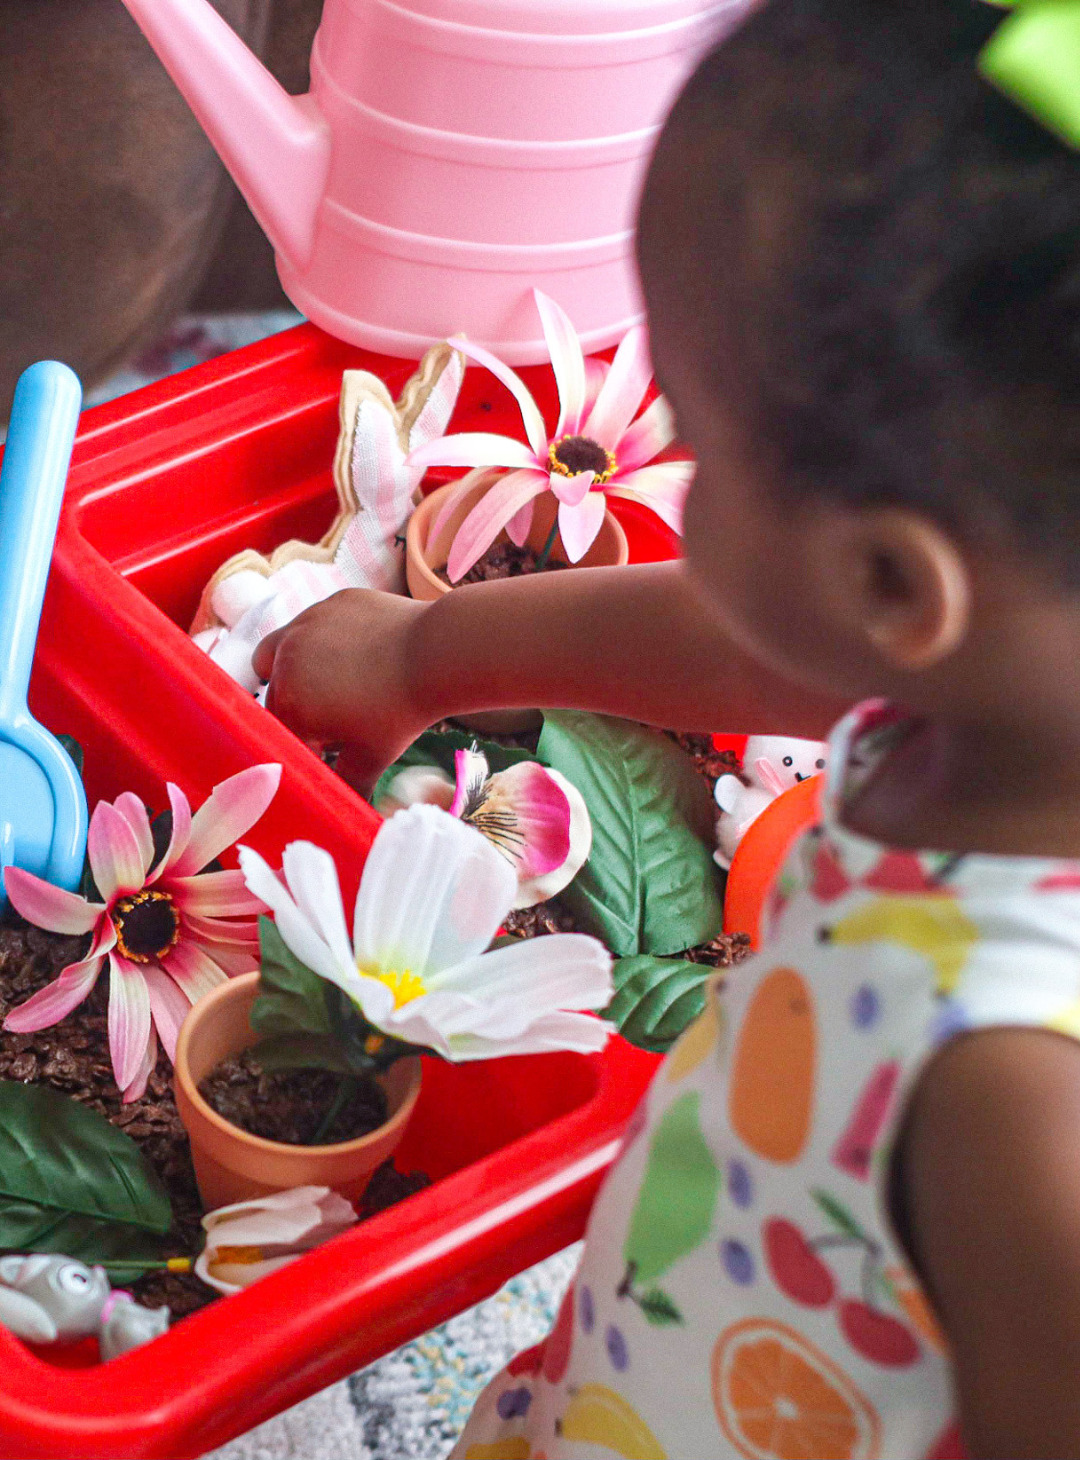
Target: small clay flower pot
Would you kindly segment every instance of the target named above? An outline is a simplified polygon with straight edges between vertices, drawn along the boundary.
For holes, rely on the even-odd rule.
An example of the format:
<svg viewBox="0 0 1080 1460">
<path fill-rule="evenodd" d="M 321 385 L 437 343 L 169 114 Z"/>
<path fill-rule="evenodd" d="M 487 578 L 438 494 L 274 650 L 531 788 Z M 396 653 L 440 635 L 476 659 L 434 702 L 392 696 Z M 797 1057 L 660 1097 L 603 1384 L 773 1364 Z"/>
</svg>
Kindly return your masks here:
<svg viewBox="0 0 1080 1460">
<path fill-rule="evenodd" d="M 426 496 L 411 515 L 406 530 L 406 577 L 410 596 L 420 601 L 433 601 L 453 588 L 436 574 L 445 567 L 453 539 L 466 516 L 503 472 L 498 468 L 478 468 L 468 474 L 471 484 L 435 537 L 430 530 L 454 482 Z M 621 566 L 628 562 L 628 543 L 621 525 L 608 509 L 600 530 L 590 549 L 575 567 Z M 476 713 L 459 719 L 470 727 L 493 733 L 510 733 L 535 727 L 541 719 L 536 711 L 515 709 Z M 545 492 L 535 500 L 533 521 L 526 545 L 539 554 L 546 543 L 559 505 L 552 492 Z M 552 559 L 568 562 L 560 535 L 556 536 L 551 554 Z M 505 541 L 505 532 L 496 541 Z"/>
<path fill-rule="evenodd" d="M 360 1138 L 332 1145 L 300 1146 L 260 1138 L 230 1123 L 211 1108 L 198 1092 L 198 1085 L 222 1059 L 239 1054 L 258 1040 L 248 1021 L 260 982 L 257 971 L 233 978 L 197 1002 L 186 1017 L 178 1038 L 174 1076 L 174 1089 L 178 1111 L 189 1136 L 198 1189 L 207 1210 L 303 1185 L 327 1186 L 354 1202 L 361 1196 L 376 1168 L 392 1155 L 401 1140 L 421 1088 L 421 1062 L 418 1056 L 399 1060 L 379 1080 L 387 1094 L 389 1117 L 382 1127 Z"/>
</svg>

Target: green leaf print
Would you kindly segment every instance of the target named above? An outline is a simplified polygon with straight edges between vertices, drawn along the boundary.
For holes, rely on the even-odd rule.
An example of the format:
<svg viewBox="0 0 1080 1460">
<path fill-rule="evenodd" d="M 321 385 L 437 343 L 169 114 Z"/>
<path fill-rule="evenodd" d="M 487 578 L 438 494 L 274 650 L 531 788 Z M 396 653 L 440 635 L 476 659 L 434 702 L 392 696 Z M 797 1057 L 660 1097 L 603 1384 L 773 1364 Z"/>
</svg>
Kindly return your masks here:
<svg viewBox="0 0 1080 1460">
<path fill-rule="evenodd" d="M 652 1288 L 638 1299 L 638 1305 L 648 1322 L 656 1326 L 667 1326 L 684 1323 L 682 1314 L 670 1297 L 659 1288 Z"/>
<path fill-rule="evenodd" d="M 681 1258 L 694 1251 L 709 1235 L 721 1183 L 721 1175 L 701 1132 L 699 1117 L 700 1092 L 688 1091 L 673 1102 L 663 1114 L 652 1136 L 645 1172 L 623 1250 L 630 1283 L 652 1283 Z"/>
<path fill-rule="evenodd" d="M 858 1242 L 866 1244 L 868 1240 L 862 1228 L 842 1203 L 821 1189 L 814 1189 L 812 1193 L 814 1199 L 826 1216 L 847 1236 Z"/>
</svg>

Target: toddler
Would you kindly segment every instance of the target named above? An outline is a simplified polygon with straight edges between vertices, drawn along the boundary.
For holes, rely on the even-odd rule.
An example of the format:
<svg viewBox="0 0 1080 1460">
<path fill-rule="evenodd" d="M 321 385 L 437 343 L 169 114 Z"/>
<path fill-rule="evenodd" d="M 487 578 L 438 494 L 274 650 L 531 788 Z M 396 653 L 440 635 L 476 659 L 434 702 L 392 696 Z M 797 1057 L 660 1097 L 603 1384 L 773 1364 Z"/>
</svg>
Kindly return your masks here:
<svg viewBox="0 0 1080 1460">
<path fill-rule="evenodd" d="M 256 657 L 274 710 L 311 742 L 343 744 L 342 769 L 362 786 L 434 718 L 472 709 L 543 703 L 603 710 L 665 725 L 821 736 L 834 711 L 860 701 L 833 734 L 822 824 L 796 847 L 775 889 L 762 951 L 711 991 L 705 1012 L 660 1067 L 592 1212 L 580 1270 L 549 1340 L 514 1361 L 483 1395 L 454 1454 L 467 1460 L 557 1457 L 847 1457 L 1080 1456 L 1080 293 L 1080 158 L 979 77 L 976 60 L 1002 13 L 976 0 L 771 0 L 699 67 L 664 129 L 641 202 L 639 253 L 657 372 L 699 465 L 686 513 L 686 562 L 475 585 L 429 605 L 359 591 L 339 594 L 265 641 Z"/>
</svg>

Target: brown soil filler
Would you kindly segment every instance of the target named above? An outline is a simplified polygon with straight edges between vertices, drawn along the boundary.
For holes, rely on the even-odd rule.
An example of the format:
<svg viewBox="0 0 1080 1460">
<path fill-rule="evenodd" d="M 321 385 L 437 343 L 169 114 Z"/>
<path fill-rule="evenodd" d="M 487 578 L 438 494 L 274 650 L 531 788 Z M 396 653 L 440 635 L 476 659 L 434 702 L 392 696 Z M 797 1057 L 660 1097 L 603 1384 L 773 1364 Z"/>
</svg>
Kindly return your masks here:
<svg viewBox="0 0 1080 1460">
<path fill-rule="evenodd" d="M 338 1074 L 316 1069 L 293 1069 L 266 1073 L 259 1065 L 251 1049 L 220 1062 L 198 1086 L 199 1093 L 218 1114 L 237 1127 L 264 1139 L 297 1145 L 336 1144 L 365 1136 L 387 1121 L 387 1103 L 383 1089 L 372 1077 L 358 1077 L 340 1110 L 333 1111 L 343 1079 Z"/>
<path fill-rule="evenodd" d="M 528 547 L 518 547 L 507 540 L 494 544 L 452 587 L 528 574 L 538 571 L 539 555 Z M 571 565 L 552 556 L 545 566 L 544 572 L 564 569 Z M 450 584 L 448 573 L 444 567 L 435 571 L 441 581 Z"/>
</svg>

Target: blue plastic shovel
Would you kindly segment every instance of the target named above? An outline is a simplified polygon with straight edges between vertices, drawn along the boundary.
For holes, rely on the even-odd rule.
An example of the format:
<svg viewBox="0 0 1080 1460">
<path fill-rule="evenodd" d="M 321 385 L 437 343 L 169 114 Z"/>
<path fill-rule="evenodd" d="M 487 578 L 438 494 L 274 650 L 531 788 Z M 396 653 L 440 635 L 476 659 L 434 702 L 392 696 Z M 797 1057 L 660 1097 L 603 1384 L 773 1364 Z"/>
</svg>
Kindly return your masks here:
<svg viewBox="0 0 1080 1460">
<path fill-rule="evenodd" d="M 43 600 L 81 402 L 80 380 L 65 364 L 44 360 L 25 370 L 16 387 L 0 475 L 0 868 L 14 864 L 69 890 L 79 885 L 84 863 L 88 817 L 85 793 L 75 765 L 61 743 L 30 716 L 27 699 Z M 6 902 L 0 875 L 0 907 Z"/>
</svg>

